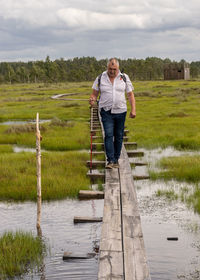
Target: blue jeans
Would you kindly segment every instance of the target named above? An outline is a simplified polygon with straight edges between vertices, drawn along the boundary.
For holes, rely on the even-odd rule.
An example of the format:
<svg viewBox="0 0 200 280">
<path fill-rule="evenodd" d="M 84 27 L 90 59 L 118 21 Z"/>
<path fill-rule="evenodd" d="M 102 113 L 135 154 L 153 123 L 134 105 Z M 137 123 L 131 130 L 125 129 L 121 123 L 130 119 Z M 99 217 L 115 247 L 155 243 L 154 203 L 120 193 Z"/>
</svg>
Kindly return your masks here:
<svg viewBox="0 0 200 280">
<path fill-rule="evenodd" d="M 107 111 L 106 111 L 102 108 L 100 113 L 104 129 L 105 135 L 104 142 L 106 153 L 108 163 L 109 162 L 115 162 L 119 159 L 121 152 L 122 145 L 124 133 L 124 125 L 126 116 L 126 112 L 122 113 L 114 114 L 111 113 L 111 110 Z"/>
</svg>

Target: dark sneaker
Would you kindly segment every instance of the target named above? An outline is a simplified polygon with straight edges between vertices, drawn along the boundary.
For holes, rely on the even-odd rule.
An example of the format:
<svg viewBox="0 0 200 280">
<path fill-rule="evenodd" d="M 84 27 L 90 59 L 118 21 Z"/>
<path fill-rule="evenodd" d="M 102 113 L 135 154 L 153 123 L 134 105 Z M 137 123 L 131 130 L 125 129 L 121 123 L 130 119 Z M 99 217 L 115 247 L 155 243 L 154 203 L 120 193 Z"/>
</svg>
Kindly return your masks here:
<svg viewBox="0 0 200 280">
<path fill-rule="evenodd" d="M 106 164 L 106 169 L 112 169 L 113 167 L 113 162 L 108 162 L 107 166 Z"/>
<path fill-rule="evenodd" d="M 115 161 L 113 164 L 113 168 L 119 168 L 119 164 L 118 161 Z"/>
</svg>

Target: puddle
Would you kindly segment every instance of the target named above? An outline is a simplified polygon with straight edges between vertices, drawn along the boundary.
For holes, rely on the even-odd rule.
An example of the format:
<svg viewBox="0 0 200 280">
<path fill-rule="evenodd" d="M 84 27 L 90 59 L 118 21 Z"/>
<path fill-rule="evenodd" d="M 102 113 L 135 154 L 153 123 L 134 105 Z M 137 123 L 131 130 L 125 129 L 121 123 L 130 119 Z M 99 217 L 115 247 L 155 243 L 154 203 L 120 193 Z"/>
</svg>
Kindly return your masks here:
<svg viewBox="0 0 200 280">
<path fill-rule="evenodd" d="M 156 168 L 156 164 L 161 158 L 166 157 L 177 157 L 185 155 L 196 155 L 200 154 L 200 151 L 181 151 L 177 150 L 172 147 L 168 147 L 164 149 L 161 149 L 161 148 L 150 150 L 144 150 L 144 156 L 143 158 L 144 162 L 148 162 L 151 169 L 152 168 Z"/>
<path fill-rule="evenodd" d="M 164 157 L 177 157 L 187 155 L 200 155 L 200 151 L 181 151 L 177 150 L 172 147 L 168 147 L 164 149 L 161 149 L 161 148 L 150 150 L 142 149 L 143 152 L 144 150 L 144 156 L 140 158 L 129 158 L 130 163 L 136 163 L 134 162 L 144 163 L 148 163 L 148 165 L 146 166 L 136 166 L 133 170 L 133 174 L 142 175 L 148 175 L 148 169 L 155 170 L 159 171 L 160 170 L 156 165 L 159 160 Z"/>
<path fill-rule="evenodd" d="M 200 216 L 187 209 L 187 207 L 182 203 L 178 201 L 169 201 L 165 198 L 161 197 L 156 197 L 155 193 L 158 189 L 177 188 L 188 186 L 186 183 L 180 183 L 173 181 L 169 183 L 161 182 L 152 182 L 148 180 L 144 180 L 135 182 L 141 219 L 147 257 L 150 269 L 151 276 L 151 280 L 165 280 L 186 279 L 184 280 L 200 279 L 200 278 L 195 278 L 198 273 L 200 265 L 200 238 L 199 234 L 200 226 Z M 178 241 L 168 241 L 167 237 L 178 237 Z"/>
<path fill-rule="evenodd" d="M 19 146 L 13 145 L 13 151 L 14 153 L 29 152 L 34 153 L 36 152 L 36 148 L 30 148 L 23 146 Z M 89 153 L 89 150 L 83 149 L 81 150 L 73 150 L 81 153 Z M 50 151 L 42 149 L 41 148 L 41 152 L 50 152 Z"/>
<path fill-rule="evenodd" d="M 15 153 L 28 152 L 35 153 L 36 151 L 37 150 L 33 148 L 21 147 L 17 146 L 13 146 L 13 152 Z"/>
<path fill-rule="evenodd" d="M 134 183 L 136 187 L 139 207 L 139 211 L 141 216 L 142 226 L 148 262 L 149 264 L 151 276 L 151 280 L 173 280 L 180 279 L 189 280 L 200 279 L 200 238 L 199 234 L 200 228 L 200 216 L 189 210 L 185 204 L 178 201 L 170 201 L 163 197 L 158 197 L 155 195 L 157 190 L 174 189 L 178 194 L 180 189 L 185 188 L 192 189 L 193 186 L 183 182 L 172 181 L 168 182 L 158 181 L 143 180 L 141 181 L 135 181 Z M 130 162 L 148 162 L 148 166 L 136 166 L 133 170 L 133 174 L 142 175 L 148 175 L 148 168 L 152 169 L 156 169 L 156 163 L 163 157 L 189 155 L 193 155 L 200 154 L 200 152 L 192 151 L 178 151 L 171 147 L 164 149 L 148 150 L 144 150 L 145 154 L 144 158 L 130 158 Z M 178 241 L 168 241 L 166 237 L 178 237 Z"/>
<path fill-rule="evenodd" d="M 72 279 L 81 280 L 79 279 L 92 280 L 97 279 L 98 267 L 97 257 L 92 259 L 71 261 L 65 262 L 62 259 L 64 251 L 70 251 L 77 254 L 86 254 L 93 251 L 93 247 L 97 241 L 99 243 L 101 227 L 101 223 L 83 224 L 74 225 L 73 220 L 74 216 L 102 216 L 103 210 L 103 200 L 84 201 L 70 200 L 47 203 L 43 203 L 42 208 L 42 217 L 41 226 L 43 236 L 50 246 L 51 254 L 46 257 L 44 261 L 44 266 L 42 271 L 33 275 L 31 273 L 22 277 L 25 280 L 32 279 L 36 280 L 43 279 Z M 36 234 L 36 203 L 27 202 L 22 204 L 11 203 L 0 203 L 1 218 L 0 225 L 0 233 L 3 233 L 4 231 L 20 229 L 33 232 Z"/>
<path fill-rule="evenodd" d="M 15 120 L 17 121 L 12 121 L 0 122 L 0 125 L 17 125 L 32 124 L 36 124 L 36 121 L 35 120 L 25 121 L 19 121 Z M 45 123 L 51 122 L 51 120 L 40 120 L 39 122 L 40 124 Z"/>
<path fill-rule="evenodd" d="M 22 146 L 19 146 L 13 145 L 13 152 L 16 153 L 27 152 L 36 153 L 36 148 L 30 148 Z M 47 152 L 47 150 L 42 149 L 41 152 Z"/>
<path fill-rule="evenodd" d="M 172 187 L 177 190 L 184 187 L 190 187 L 188 184 L 171 181 L 167 183 L 160 181 L 143 180 L 134 182 L 137 192 L 138 202 L 141 219 L 147 257 L 150 269 L 151 276 L 151 280 L 189 280 L 200 279 L 200 216 L 195 214 L 191 211 L 182 203 L 178 201 L 169 201 L 165 198 L 154 195 L 158 189 L 166 189 Z M 43 203 L 42 212 L 42 222 L 41 226 L 43 234 L 51 249 L 51 254 L 45 258 L 43 269 L 38 273 L 25 275 L 23 279 L 28 280 L 32 279 L 36 280 L 43 279 L 57 279 L 92 280 L 97 279 L 98 267 L 98 256 L 92 259 L 77 261 L 63 262 L 62 258 L 64 251 L 70 251 L 76 253 L 85 254 L 93 251 L 94 244 L 99 242 L 101 230 L 101 223 L 89 224 L 82 224 L 74 225 L 73 220 L 74 216 L 103 216 L 103 200 L 84 201 L 70 200 L 64 200 L 50 203 Z M 1 218 L 0 223 L 0 234 L 9 229 L 14 231 L 17 229 L 30 230 L 36 234 L 36 203 L 26 202 L 28 203 L 0 203 Z M 160 149 L 151 151 L 145 150 L 145 158 L 140 161 L 150 162 L 151 168 L 155 164 L 157 160 L 164 156 L 178 156 L 184 154 L 171 148 L 163 150 Z M 135 167 L 142 175 L 146 167 Z M 178 241 L 168 241 L 166 237 L 178 237 Z M 93 189 L 98 188 L 98 185 L 93 185 Z"/>
</svg>

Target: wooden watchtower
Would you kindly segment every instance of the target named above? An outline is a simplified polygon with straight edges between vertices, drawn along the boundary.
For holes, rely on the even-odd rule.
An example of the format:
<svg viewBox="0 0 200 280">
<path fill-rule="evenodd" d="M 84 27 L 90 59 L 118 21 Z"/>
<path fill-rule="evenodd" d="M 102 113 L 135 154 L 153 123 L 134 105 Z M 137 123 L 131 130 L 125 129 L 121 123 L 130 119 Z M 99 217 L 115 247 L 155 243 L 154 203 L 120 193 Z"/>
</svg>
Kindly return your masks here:
<svg viewBox="0 0 200 280">
<path fill-rule="evenodd" d="M 176 62 L 168 64 L 164 67 L 164 80 L 178 80 L 182 79 L 185 80 L 189 80 L 190 78 L 190 68 L 188 63 L 179 63 Z"/>
</svg>

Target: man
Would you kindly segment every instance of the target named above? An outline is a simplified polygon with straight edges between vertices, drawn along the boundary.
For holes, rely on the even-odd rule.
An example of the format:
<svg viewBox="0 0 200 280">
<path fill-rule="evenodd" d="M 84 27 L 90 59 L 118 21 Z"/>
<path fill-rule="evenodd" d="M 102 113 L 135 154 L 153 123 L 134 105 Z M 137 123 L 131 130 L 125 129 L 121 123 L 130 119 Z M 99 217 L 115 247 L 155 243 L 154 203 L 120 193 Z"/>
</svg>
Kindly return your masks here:
<svg viewBox="0 0 200 280">
<path fill-rule="evenodd" d="M 107 71 L 103 72 L 99 77 L 97 77 L 92 87 L 93 91 L 90 97 L 89 103 L 92 107 L 100 92 L 99 108 L 105 133 L 104 141 L 107 159 L 108 163 L 107 162 L 106 168 L 112 169 L 114 167 L 119 167 L 118 160 L 120 156 L 122 146 L 124 131 L 124 125 L 126 116 L 127 108 L 125 94 L 126 91 L 131 107 L 130 118 L 135 118 L 136 114 L 135 107 L 135 100 L 133 90 L 133 86 L 127 74 L 122 74 L 119 69 L 119 61 L 115 58 L 111 58 L 108 62 L 107 67 Z"/>
</svg>

